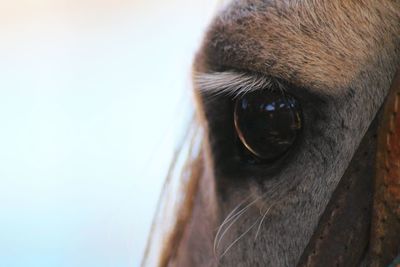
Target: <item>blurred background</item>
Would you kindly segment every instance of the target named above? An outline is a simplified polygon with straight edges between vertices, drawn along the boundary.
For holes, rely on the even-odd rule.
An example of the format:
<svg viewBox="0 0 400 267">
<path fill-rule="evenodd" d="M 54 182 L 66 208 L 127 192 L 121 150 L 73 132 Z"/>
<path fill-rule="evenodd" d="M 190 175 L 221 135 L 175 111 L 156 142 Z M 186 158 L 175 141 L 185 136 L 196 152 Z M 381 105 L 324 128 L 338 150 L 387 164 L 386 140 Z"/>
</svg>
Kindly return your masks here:
<svg viewBox="0 0 400 267">
<path fill-rule="evenodd" d="M 45 267 L 49 266 L 100 267 L 139 266 L 162 185 L 175 148 L 192 113 L 190 90 L 190 68 L 194 53 L 199 46 L 202 34 L 216 7 L 215 0 L 18 0 L 10 1 L 0 0 L 0 267 Z"/>
</svg>

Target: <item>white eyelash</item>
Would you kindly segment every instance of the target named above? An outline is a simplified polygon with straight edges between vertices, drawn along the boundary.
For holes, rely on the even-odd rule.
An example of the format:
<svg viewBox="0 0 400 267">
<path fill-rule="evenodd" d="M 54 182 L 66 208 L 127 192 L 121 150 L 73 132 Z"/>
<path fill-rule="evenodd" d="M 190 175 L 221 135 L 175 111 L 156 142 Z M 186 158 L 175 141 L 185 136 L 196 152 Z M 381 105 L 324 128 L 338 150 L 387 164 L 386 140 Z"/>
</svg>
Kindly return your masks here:
<svg viewBox="0 0 400 267">
<path fill-rule="evenodd" d="M 205 92 L 209 93 L 213 95 L 226 94 L 232 96 L 239 96 L 252 91 L 264 89 L 275 89 L 284 90 L 283 85 L 276 80 L 270 77 L 257 74 L 253 75 L 241 73 L 230 71 L 225 72 L 203 73 L 194 73 L 194 82 L 196 86 L 201 92 Z"/>
</svg>

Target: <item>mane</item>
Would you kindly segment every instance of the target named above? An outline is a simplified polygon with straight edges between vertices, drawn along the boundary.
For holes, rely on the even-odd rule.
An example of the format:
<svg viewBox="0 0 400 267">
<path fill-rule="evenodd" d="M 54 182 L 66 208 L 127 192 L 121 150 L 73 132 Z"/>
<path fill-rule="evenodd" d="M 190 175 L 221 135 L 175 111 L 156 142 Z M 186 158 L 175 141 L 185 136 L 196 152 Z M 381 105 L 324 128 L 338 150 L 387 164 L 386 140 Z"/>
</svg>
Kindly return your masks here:
<svg viewBox="0 0 400 267">
<path fill-rule="evenodd" d="M 198 183 L 202 174 L 203 161 L 202 150 L 202 131 L 197 121 L 194 117 L 189 124 L 185 135 L 182 141 L 178 146 L 175 152 L 163 186 L 161 194 L 159 198 L 155 215 L 152 224 L 149 237 L 141 266 L 167 266 L 171 259 L 175 257 L 177 247 L 183 236 L 185 226 L 190 218 L 192 213 L 195 197 L 198 190 Z"/>
<path fill-rule="evenodd" d="M 244 74 L 234 72 L 224 69 L 213 68 L 210 66 L 237 67 L 237 69 L 245 69 L 255 73 L 265 73 L 282 80 L 294 82 L 301 86 L 317 90 L 323 90 L 333 94 L 351 85 L 354 78 L 365 71 L 364 67 L 377 60 L 386 62 L 391 55 L 392 48 L 398 45 L 397 39 L 391 38 L 398 30 L 392 21 L 398 22 L 400 17 L 397 11 L 398 2 L 388 2 L 388 6 L 377 6 L 378 10 L 371 10 L 367 5 L 367 1 L 341 1 L 335 2 L 325 1 L 305 0 L 299 1 L 272 1 L 277 5 L 257 17 L 252 16 L 252 10 L 247 10 L 247 6 L 240 6 L 240 1 L 235 1 L 236 5 L 224 11 L 214 21 L 214 25 L 208 32 L 202 48 L 195 63 L 194 83 L 204 91 L 197 89 L 195 95 L 205 91 L 215 93 L 239 95 L 251 90 L 273 83 L 273 80 L 257 77 L 253 79 Z M 141 266 L 169 266 L 174 259 L 188 224 L 193 214 L 193 209 L 199 190 L 200 179 L 204 171 L 204 162 L 210 160 L 203 144 L 203 128 L 199 125 L 205 125 L 204 131 L 207 131 L 206 118 L 192 119 L 186 135 L 176 152 L 162 190 L 143 261 Z M 366 29 L 353 29 L 352 25 L 358 21 L 368 21 Z M 327 28 L 335 26 L 339 31 L 320 30 L 321 25 Z M 263 39 L 255 43 L 251 36 L 262 36 Z M 321 16 L 314 16 L 314 9 L 321 10 Z M 198 116 L 205 116 L 200 107 Z M 393 19 L 384 19 L 386 14 Z M 269 57 L 273 60 L 264 64 Z M 390 30 L 382 33 L 382 28 Z M 286 42 L 275 42 L 282 39 Z M 332 12 L 339 16 L 331 16 Z M 250 24 L 242 23 L 248 20 Z M 364 13 L 358 11 L 366 9 Z M 384 60 L 380 59 L 382 53 Z"/>
</svg>

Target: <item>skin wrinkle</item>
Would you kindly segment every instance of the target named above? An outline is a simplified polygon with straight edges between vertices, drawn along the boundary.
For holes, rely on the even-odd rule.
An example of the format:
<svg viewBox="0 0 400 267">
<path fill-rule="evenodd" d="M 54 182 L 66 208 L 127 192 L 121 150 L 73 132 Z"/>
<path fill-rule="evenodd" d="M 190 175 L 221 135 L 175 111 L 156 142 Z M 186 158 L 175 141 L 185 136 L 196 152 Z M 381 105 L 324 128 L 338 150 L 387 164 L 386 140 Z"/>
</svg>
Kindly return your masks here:
<svg viewBox="0 0 400 267">
<path fill-rule="evenodd" d="M 256 240 L 252 231 L 242 237 L 218 262 L 219 266 L 295 266 L 315 229 L 319 218 L 366 131 L 383 101 L 399 61 L 400 27 L 400 3 L 395 1 L 355 0 L 330 0 L 278 1 L 236 0 L 226 7 L 212 23 L 193 67 L 196 73 L 216 73 L 234 69 L 239 73 L 256 73 L 278 78 L 292 84 L 330 96 L 315 112 L 313 103 L 303 103 L 305 122 L 301 142 L 288 160 L 284 161 L 277 172 L 268 172 L 262 168 L 245 169 L 241 163 L 230 157 L 232 153 L 230 110 L 226 96 L 219 96 L 205 102 L 206 96 L 200 89 L 194 91 L 198 99 L 198 111 L 206 129 L 205 142 L 205 175 L 201 178 L 192 217 L 186 227 L 182 240 L 177 246 L 177 254 L 170 266 L 218 266 L 213 253 L 214 236 L 227 215 L 248 196 L 263 197 L 232 225 L 220 242 L 221 253 L 260 218 L 260 207 L 273 205 L 263 222 Z M 230 172 L 221 166 L 233 167 Z M 270 194 L 262 195 L 270 189 Z"/>
</svg>

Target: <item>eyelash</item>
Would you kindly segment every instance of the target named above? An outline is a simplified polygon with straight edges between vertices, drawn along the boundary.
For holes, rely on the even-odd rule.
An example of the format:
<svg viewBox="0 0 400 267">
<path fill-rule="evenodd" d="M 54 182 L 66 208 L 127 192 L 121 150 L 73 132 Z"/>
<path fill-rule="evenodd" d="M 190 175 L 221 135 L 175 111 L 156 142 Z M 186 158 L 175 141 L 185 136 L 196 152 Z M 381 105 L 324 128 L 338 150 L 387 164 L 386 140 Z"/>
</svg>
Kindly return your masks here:
<svg viewBox="0 0 400 267">
<path fill-rule="evenodd" d="M 214 97 L 220 95 L 225 95 L 229 97 L 236 98 L 245 95 L 245 94 L 253 91 L 269 89 L 277 89 L 285 91 L 284 85 L 277 79 L 264 75 L 255 73 L 251 74 L 232 71 L 225 71 L 227 72 L 209 73 L 194 73 L 194 82 L 196 87 L 201 93 L 210 97 Z"/>
<path fill-rule="evenodd" d="M 307 138 L 312 138 L 313 131 L 309 128 L 313 128 L 323 116 L 323 111 L 327 101 L 322 97 L 309 93 L 309 91 L 292 85 L 284 81 L 273 79 L 279 82 L 284 91 L 288 91 L 301 102 L 303 110 L 303 129 L 296 142 L 290 152 L 280 159 L 270 164 L 247 164 L 241 160 L 241 156 L 240 146 L 236 143 L 239 141 L 234 127 L 233 118 L 234 105 L 236 100 L 241 96 L 237 94 L 226 93 L 226 89 L 222 90 L 212 90 L 213 87 L 198 88 L 201 98 L 206 118 L 208 123 L 210 144 L 215 163 L 215 171 L 230 178 L 247 176 L 250 174 L 265 176 L 265 174 L 273 174 L 281 171 L 287 163 L 288 164 L 301 149 L 306 137 L 302 132 L 308 132 Z M 313 121 L 312 125 L 308 125 L 306 121 Z M 217 82 L 214 87 L 218 84 Z"/>
</svg>

